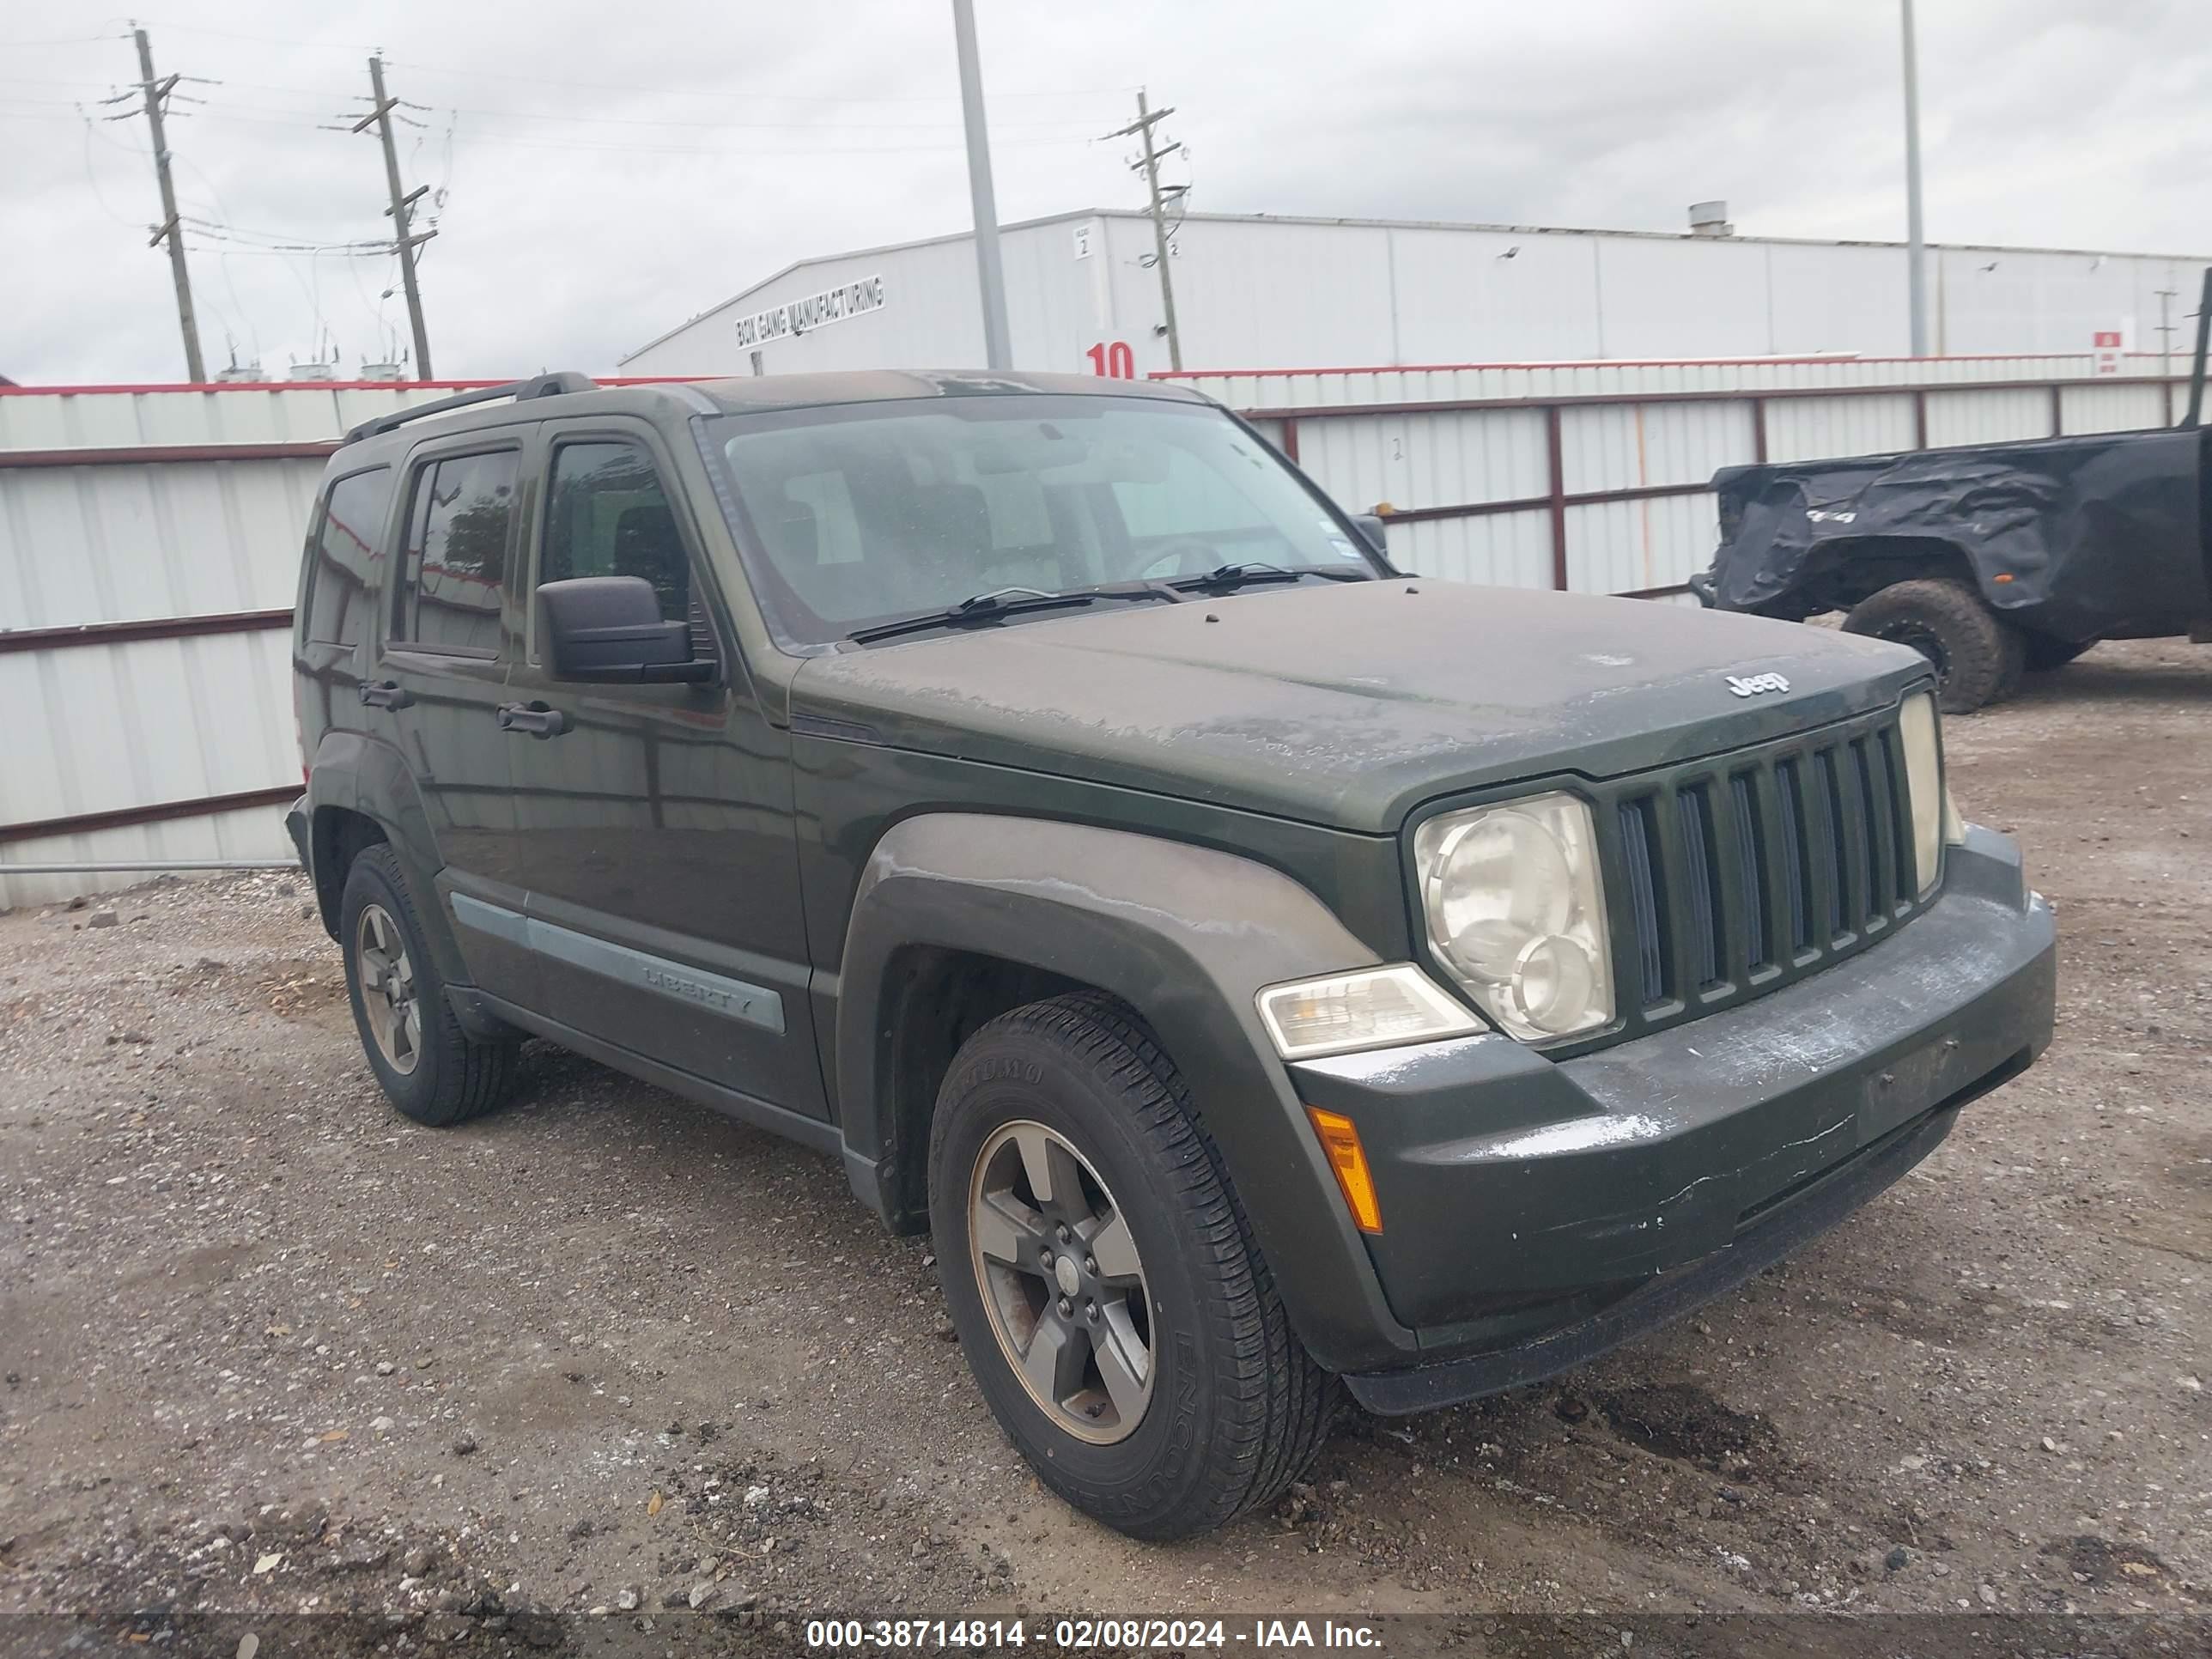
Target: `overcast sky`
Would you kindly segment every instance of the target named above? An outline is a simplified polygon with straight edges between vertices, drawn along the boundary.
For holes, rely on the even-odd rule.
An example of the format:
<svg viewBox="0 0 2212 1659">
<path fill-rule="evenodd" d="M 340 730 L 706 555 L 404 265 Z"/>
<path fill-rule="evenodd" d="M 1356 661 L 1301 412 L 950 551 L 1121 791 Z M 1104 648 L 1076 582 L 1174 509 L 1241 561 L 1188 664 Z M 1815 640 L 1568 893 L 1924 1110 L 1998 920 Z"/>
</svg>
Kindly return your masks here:
<svg viewBox="0 0 2212 1659">
<path fill-rule="evenodd" d="M 422 277 L 435 370 L 447 379 L 572 366 L 594 370 L 798 258 L 963 228 L 969 213 L 946 0 L 842 0 L 818 5 L 647 0 L 643 3 L 151 0 L 156 70 L 183 75 L 170 134 L 207 358 L 285 365 L 335 350 L 347 374 L 407 337 L 393 259 L 343 247 L 388 234 L 384 173 L 374 138 L 343 131 L 366 104 L 368 52 L 380 49 L 404 110 L 403 173 L 434 191 Z M 1905 222 L 1897 8 L 1892 0 L 976 0 L 1002 219 L 1140 202 L 1125 140 L 1096 141 L 1131 117 L 1137 87 L 1175 106 L 1194 210 L 1680 230 L 1690 201 L 1724 197 L 1741 233 L 1900 240 Z M 1931 240 L 2181 253 L 2212 251 L 2212 47 L 2202 0 L 1919 0 L 1929 234 Z M 178 380 L 183 368 L 167 259 L 146 243 L 158 206 L 144 120 L 125 101 L 137 76 L 126 19 L 63 0 L 5 0 L 0 19 L 0 372 L 27 384 Z"/>
</svg>

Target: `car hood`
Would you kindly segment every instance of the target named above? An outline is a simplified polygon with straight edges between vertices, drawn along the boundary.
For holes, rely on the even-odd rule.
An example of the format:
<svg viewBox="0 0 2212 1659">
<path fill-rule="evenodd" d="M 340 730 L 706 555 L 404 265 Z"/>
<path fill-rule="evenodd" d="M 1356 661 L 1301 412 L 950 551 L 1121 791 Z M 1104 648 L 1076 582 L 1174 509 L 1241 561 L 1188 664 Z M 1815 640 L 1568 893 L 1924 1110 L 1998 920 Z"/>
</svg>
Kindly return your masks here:
<svg viewBox="0 0 2212 1659">
<path fill-rule="evenodd" d="M 1179 604 L 1119 604 L 810 658 L 793 679 L 790 708 L 794 734 L 864 742 L 1102 782 L 1364 832 L 1393 833 L 1423 800 L 1520 778 L 1571 774 L 1596 779 L 1719 752 L 1892 703 L 1929 669 L 1917 653 L 1830 629 L 1645 601 L 1393 579 L 1358 584 L 1310 584 Z M 1762 674 L 1783 677 L 1787 690 L 1732 687 Z"/>
</svg>

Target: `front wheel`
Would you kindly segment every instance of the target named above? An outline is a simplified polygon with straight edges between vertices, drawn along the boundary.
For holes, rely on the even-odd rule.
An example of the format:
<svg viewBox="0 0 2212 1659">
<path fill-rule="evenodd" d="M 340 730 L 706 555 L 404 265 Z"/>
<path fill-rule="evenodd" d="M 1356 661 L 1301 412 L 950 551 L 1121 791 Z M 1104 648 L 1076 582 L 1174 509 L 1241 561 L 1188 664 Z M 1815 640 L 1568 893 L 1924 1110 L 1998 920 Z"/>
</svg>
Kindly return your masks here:
<svg viewBox="0 0 2212 1659">
<path fill-rule="evenodd" d="M 1937 677 L 1941 707 L 1948 713 L 1966 713 L 2009 696 L 2017 688 L 2026 664 L 2026 641 L 2021 633 L 1996 617 L 1967 586 L 1948 579 L 1919 579 L 1899 582 L 1878 591 L 1852 609 L 1844 624 L 1844 630 L 1912 646 L 1931 662 Z"/>
<path fill-rule="evenodd" d="M 1077 1508 L 1127 1534 L 1156 1540 L 1200 1533 L 1275 1498 L 1313 1458 L 1326 1436 L 1336 1389 L 1297 1341 L 1181 1075 L 1140 1024 L 1109 1000 L 1079 994 L 1027 1005 L 988 1023 L 963 1043 L 939 1094 L 930 1146 L 932 1226 L 949 1309 L 977 1382 L 999 1422 L 1048 1486 Z"/>
</svg>

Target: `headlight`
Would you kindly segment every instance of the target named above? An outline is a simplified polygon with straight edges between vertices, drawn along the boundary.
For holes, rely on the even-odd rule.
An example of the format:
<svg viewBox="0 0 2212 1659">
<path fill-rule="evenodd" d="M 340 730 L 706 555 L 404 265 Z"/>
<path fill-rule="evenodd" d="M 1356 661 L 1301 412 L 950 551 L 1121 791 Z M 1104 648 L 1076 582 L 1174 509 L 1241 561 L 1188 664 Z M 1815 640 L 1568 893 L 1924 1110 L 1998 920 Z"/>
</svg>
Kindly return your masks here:
<svg viewBox="0 0 2212 1659">
<path fill-rule="evenodd" d="M 1481 1031 L 1480 1024 L 1416 966 L 1408 963 L 1266 988 L 1256 995 L 1258 1012 L 1283 1058 L 1304 1060 L 1369 1048 L 1437 1040 Z"/>
<path fill-rule="evenodd" d="M 1947 820 L 1957 817 L 1942 779 L 1936 702 L 1931 694 L 1920 693 L 1906 697 L 1900 709 L 1899 734 L 1904 752 L 1913 835 L 1915 868 L 1920 896 L 1923 897 L 1934 888 L 1940 871 L 1941 846 L 1947 838 Z"/>
<path fill-rule="evenodd" d="M 1428 938 L 1439 959 L 1502 1028 L 1523 1040 L 1547 1041 L 1607 1024 L 1614 1015 L 1610 955 L 1593 825 L 1587 804 L 1569 794 L 1555 793 L 1437 817 L 1423 824 L 1415 836 L 1415 858 Z"/>
</svg>

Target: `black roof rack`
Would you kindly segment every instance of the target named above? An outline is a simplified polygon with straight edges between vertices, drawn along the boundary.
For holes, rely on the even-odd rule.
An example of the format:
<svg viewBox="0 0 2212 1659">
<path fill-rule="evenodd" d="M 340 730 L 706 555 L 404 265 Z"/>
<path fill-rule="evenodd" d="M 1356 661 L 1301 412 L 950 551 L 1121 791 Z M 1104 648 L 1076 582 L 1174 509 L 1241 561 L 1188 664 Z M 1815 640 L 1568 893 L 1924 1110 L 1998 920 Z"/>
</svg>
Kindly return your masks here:
<svg viewBox="0 0 2212 1659">
<path fill-rule="evenodd" d="M 498 386 L 474 389 L 418 404 L 360 423 L 347 431 L 343 441 L 350 442 L 395 430 L 409 422 L 471 405 L 508 398 L 519 402 L 531 398 L 597 390 L 597 382 L 580 373 L 562 370 Z"/>
</svg>

